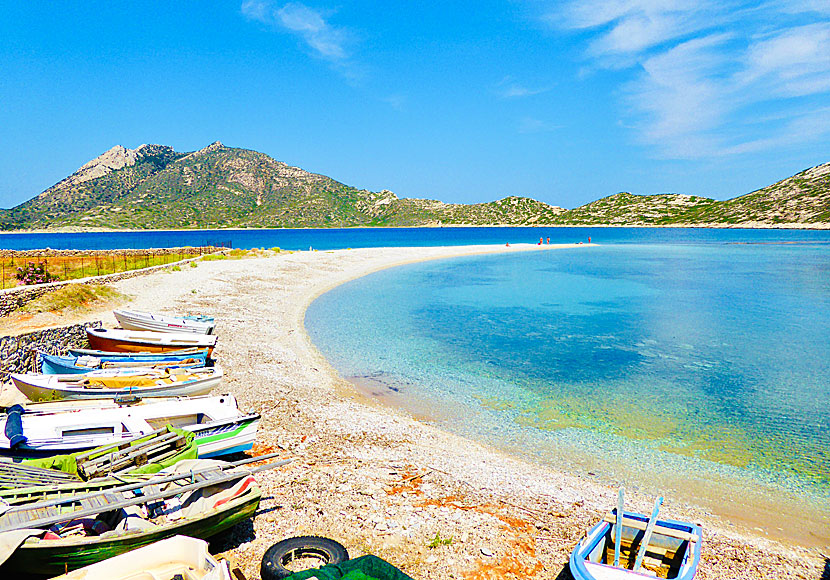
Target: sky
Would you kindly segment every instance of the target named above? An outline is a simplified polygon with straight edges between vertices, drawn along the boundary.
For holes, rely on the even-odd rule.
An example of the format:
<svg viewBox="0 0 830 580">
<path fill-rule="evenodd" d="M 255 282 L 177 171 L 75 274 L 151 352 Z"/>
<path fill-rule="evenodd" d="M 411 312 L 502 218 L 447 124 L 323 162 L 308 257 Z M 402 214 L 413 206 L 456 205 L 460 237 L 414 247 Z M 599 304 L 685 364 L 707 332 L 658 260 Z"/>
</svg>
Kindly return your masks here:
<svg viewBox="0 0 830 580">
<path fill-rule="evenodd" d="M 12 207 L 40 193 L 113 145 L 165 144 L 179 151 L 194 151 L 215 142 L 260 151 L 281 161 L 359 188 L 458 203 L 479 203 L 519 194 L 569 209 L 624 190 L 637 194 L 680 193 L 728 200 L 830 160 L 830 0 L 746 1 L 736 0 L 538 0 L 398 3 L 313 1 L 48 2 L 0 0 L 0 207 Z"/>
</svg>

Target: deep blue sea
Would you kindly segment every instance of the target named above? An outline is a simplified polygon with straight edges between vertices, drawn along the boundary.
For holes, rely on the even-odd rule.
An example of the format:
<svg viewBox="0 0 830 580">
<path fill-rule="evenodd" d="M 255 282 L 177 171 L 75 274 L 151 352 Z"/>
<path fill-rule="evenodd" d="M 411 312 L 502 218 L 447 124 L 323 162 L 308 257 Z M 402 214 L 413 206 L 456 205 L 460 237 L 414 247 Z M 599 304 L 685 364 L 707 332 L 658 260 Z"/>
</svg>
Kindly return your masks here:
<svg viewBox="0 0 830 580">
<path fill-rule="evenodd" d="M 566 243 L 586 241 L 590 235 L 597 243 L 682 243 L 756 242 L 785 240 L 793 242 L 814 241 L 830 242 L 829 232 L 806 230 L 783 231 L 772 230 L 665 228 L 571 228 L 544 227 L 536 228 L 512 227 L 447 227 L 443 228 L 360 228 L 312 229 L 212 230 L 150 231 L 50 234 L 0 233 L 0 249 L 20 250 L 49 248 L 56 249 L 108 249 L 176 247 L 180 246 L 223 245 L 244 249 L 278 247 L 285 250 L 307 250 L 311 248 L 323 250 L 371 247 L 395 247 L 522 243 L 535 243 L 542 237 L 550 237 L 552 243 Z"/>
<path fill-rule="evenodd" d="M 339 372 L 362 390 L 457 433 L 531 459 L 602 480 L 674 495 L 691 502 L 748 504 L 779 504 L 783 496 L 830 513 L 830 232 L 591 230 L 595 247 L 447 259 L 388 269 L 347 283 L 318 298 L 307 311 L 306 326 L 314 342 Z"/>
</svg>

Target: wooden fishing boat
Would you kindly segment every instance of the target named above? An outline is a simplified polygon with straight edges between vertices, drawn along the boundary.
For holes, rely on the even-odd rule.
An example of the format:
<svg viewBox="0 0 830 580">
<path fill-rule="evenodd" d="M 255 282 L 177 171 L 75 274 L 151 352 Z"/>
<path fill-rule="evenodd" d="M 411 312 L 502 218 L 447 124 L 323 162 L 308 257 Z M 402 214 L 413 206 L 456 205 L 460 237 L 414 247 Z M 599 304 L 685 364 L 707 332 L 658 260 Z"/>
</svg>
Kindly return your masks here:
<svg viewBox="0 0 830 580">
<path fill-rule="evenodd" d="M 613 510 L 601 521 L 590 529 L 571 554 L 569 567 L 574 580 L 620 580 L 653 577 L 681 580 L 691 580 L 695 575 L 699 564 L 702 535 L 700 525 L 667 519 L 657 519 L 662 498 L 658 499 L 651 517 L 622 510 L 622 491 L 617 509 Z"/>
<path fill-rule="evenodd" d="M 260 414 L 240 412 L 235 397 L 229 395 L 216 396 L 186 397 L 143 400 L 135 404 L 122 404 L 109 400 L 80 400 L 16 405 L 0 416 L 0 454 L 17 458 L 31 458 L 74 453 L 146 435 L 166 425 L 170 425 L 194 433 L 199 458 L 209 458 L 247 450 L 252 447 L 260 419 Z"/>
<path fill-rule="evenodd" d="M 171 351 L 165 351 L 164 353 L 143 351 L 141 352 L 108 351 L 92 349 L 74 348 L 69 348 L 67 353 L 71 356 L 91 356 L 99 358 L 114 356 L 144 357 L 167 356 L 190 355 L 200 355 L 203 351 L 208 359 L 207 348 L 187 348 Z"/>
<path fill-rule="evenodd" d="M 217 561 L 208 551 L 208 545 L 206 541 L 185 536 L 177 535 L 134 550 L 53 578 L 50 580 L 149 580 L 178 578 L 192 580 L 233 580 L 226 561 Z"/>
<path fill-rule="evenodd" d="M 87 328 L 87 336 L 91 349 L 121 352 L 165 352 L 189 348 L 208 348 L 208 356 L 212 356 L 213 350 L 217 339 L 216 335 L 201 335 L 190 333 L 167 333 L 118 329 Z"/>
<path fill-rule="evenodd" d="M 104 369 L 80 375 L 10 374 L 17 389 L 32 401 L 45 401 L 94 398 L 101 399 L 113 399 L 119 397 L 167 397 L 203 395 L 208 393 L 220 383 L 223 375 L 220 367 L 186 369 L 163 369 L 151 371 L 144 369 Z"/>
<path fill-rule="evenodd" d="M 175 535 L 184 535 L 203 539 L 211 537 L 253 516 L 259 504 L 261 492 L 253 476 L 254 471 L 277 466 L 273 464 L 257 468 L 222 470 L 221 463 L 214 460 L 193 460 L 180 462 L 160 472 L 148 481 L 58 500 L 48 500 L 26 504 L 6 510 L 0 517 L 0 536 L 21 530 L 32 530 L 0 567 L 0 577 L 12 577 L 16 574 L 54 575 L 95 563 Z"/>
<path fill-rule="evenodd" d="M 176 333 L 213 334 L 215 327 L 213 320 L 207 321 L 203 319 L 185 317 L 161 315 L 146 312 L 122 310 L 113 310 L 113 314 L 122 328 L 130 330 L 162 332 L 167 333 Z"/>
<path fill-rule="evenodd" d="M 95 370 L 105 368 L 124 368 L 128 367 L 157 368 L 177 367 L 186 368 L 205 367 L 207 356 L 207 349 L 189 355 L 169 355 L 162 353 L 146 356 L 135 357 L 125 353 L 121 353 L 115 356 L 111 355 L 98 357 L 88 355 L 78 356 L 61 356 L 38 352 L 42 374 L 83 374 Z"/>
</svg>

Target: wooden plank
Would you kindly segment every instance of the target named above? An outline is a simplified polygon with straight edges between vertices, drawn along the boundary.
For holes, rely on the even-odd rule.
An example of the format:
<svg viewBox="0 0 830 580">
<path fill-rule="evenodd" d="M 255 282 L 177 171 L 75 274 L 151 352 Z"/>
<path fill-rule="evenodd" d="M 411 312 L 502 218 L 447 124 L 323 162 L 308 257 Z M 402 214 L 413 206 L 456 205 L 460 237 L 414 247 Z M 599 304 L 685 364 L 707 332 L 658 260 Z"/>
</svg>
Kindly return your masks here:
<svg viewBox="0 0 830 580">
<path fill-rule="evenodd" d="M 697 541 L 697 536 L 691 533 L 660 525 L 655 523 L 654 532 L 664 536 L 686 541 L 693 542 Z M 646 522 L 625 516 L 623 520 L 623 526 L 633 528 L 639 530 L 645 530 L 647 526 Z M 609 513 L 604 519 L 605 523 L 615 524 L 616 520 L 614 515 Z"/>
</svg>

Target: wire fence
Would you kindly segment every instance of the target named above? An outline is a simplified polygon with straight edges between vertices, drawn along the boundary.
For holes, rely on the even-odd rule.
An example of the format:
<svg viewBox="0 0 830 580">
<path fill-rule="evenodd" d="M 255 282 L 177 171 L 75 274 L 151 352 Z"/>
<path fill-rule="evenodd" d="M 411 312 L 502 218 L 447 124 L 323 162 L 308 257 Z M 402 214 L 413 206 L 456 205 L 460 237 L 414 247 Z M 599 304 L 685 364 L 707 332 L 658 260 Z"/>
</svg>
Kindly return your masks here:
<svg viewBox="0 0 830 580">
<path fill-rule="evenodd" d="M 44 252 L 42 255 L 35 252 L 20 252 L 0 257 L 0 288 L 5 289 L 33 282 L 31 272 L 46 273 L 44 281 L 65 281 L 128 271 L 168 264 L 213 253 L 226 246 L 222 245 L 146 250 L 118 250 L 83 253 L 74 252 L 65 254 Z"/>
</svg>

